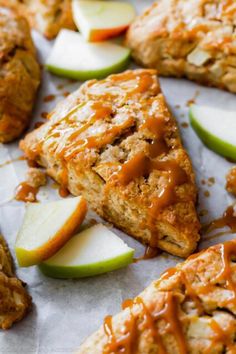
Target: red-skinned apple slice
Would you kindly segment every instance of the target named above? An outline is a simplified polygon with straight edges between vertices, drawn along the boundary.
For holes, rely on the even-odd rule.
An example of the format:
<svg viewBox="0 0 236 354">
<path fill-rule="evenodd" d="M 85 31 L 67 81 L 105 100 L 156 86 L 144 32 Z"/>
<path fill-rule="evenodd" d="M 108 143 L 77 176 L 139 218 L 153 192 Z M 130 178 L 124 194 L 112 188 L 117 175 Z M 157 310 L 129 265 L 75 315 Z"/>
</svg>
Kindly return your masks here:
<svg viewBox="0 0 236 354">
<path fill-rule="evenodd" d="M 72 2 L 73 16 L 75 23 L 82 34 L 86 40 L 91 41 L 101 41 L 118 35 L 128 28 L 128 27 L 133 20 L 135 16 L 135 12 L 133 6 L 129 3 L 114 1 L 81 0 L 73 0 Z"/>
</svg>

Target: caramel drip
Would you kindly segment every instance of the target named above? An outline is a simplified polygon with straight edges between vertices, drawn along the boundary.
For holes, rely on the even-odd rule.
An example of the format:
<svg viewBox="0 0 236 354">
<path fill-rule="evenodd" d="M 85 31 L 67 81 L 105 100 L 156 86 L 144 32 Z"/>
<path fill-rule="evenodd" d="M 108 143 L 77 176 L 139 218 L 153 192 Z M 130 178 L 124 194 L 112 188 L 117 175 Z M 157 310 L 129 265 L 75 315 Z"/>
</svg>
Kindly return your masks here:
<svg viewBox="0 0 236 354">
<path fill-rule="evenodd" d="M 134 302 L 142 306 L 142 310 L 143 320 L 142 326 L 144 330 L 146 329 L 150 330 L 154 343 L 157 343 L 158 345 L 158 353 L 162 354 L 166 354 L 166 351 L 164 345 L 162 341 L 161 336 L 158 331 L 157 324 L 155 323 L 155 319 L 152 314 L 148 309 L 141 297 L 137 297 Z"/>
<path fill-rule="evenodd" d="M 165 346 L 162 340 L 162 336 L 158 328 L 158 321 L 163 320 L 167 322 L 166 333 L 170 333 L 174 336 L 179 348 L 179 354 L 187 354 L 187 349 L 185 337 L 182 331 L 181 323 L 178 318 L 177 307 L 177 302 L 174 296 L 171 292 L 166 292 L 166 301 L 162 310 L 155 312 L 149 309 L 145 304 L 142 298 L 138 297 L 133 300 L 126 300 L 121 307 L 124 309 L 128 307 L 130 310 L 130 317 L 125 323 L 125 335 L 120 338 L 116 337 L 112 329 L 110 316 L 105 318 L 104 325 L 104 330 L 108 338 L 108 343 L 105 347 L 103 352 L 104 354 L 119 353 L 132 354 L 137 351 L 131 350 L 134 342 L 138 343 L 138 339 L 139 331 L 146 330 L 150 331 L 153 343 L 157 345 L 160 354 L 166 354 Z M 132 311 L 135 305 L 139 305 L 139 312 L 135 315 Z"/>
<path fill-rule="evenodd" d="M 116 336 L 113 330 L 112 323 L 112 318 L 111 316 L 107 316 L 104 321 L 104 331 L 108 337 L 108 341 L 106 345 L 104 346 L 103 350 L 103 354 L 119 353 L 126 354 L 131 354 L 135 353 L 137 332 L 137 325 L 136 321 L 137 321 L 135 317 L 130 310 L 130 314 L 129 319 L 125 322 L 125 326 L 124 330 L 119 339 Z M 127 301 L 125 305 L 126 306 L 130 306 Z"/>
<path fill-rule="evenodd" d="M 151 88 L 154 82 L 153 78 L 150 74 L 150 71 L 146 73 L 146 72 L 139 73 L 138 75 L 132 71 L 128 71 L 116 76 L 112 76 L 112 81 L 115 82 L 125 81 L 129 82 L 130 81 L 135 80 L 136 83 L 134 87 L 132 84 L 132 90 L 129 90 L 129 94 L 143 93 L 147 91 L 147 90 Z M 153 75 L 156 75 L 156 71 L 154 69 L 153 71 Z"/>
<path fill-rule="evenodd" d="M 204 227 L 204 230 L 205 228 L 207 234 L 214 230 L 220 229 L 226 227 L 230 228 L 229 229 L 228 233 L 235 233 L 236 231 L 236 213 L 233 206 L 229 206 L 224 213 L 222 217 L 212 221 L 212 222 Z"/>
<path fill-rule="evenodd" d="M 26 160 L 25 156 L 20 156 L 20 157 L 10 160 L 5 161 L 4 163 L 0 164 L 0 168 L 4 167 L 15 162 Z"/>
<path fill-rule="evenodd" d="M 15 197 L 16 200 L 26 202 L 37 202 L 37 198 L 36 197 L 39 190 L 39 188 L 37 188 L 33 187 L 26 182 L 22 182 L 17 188 L 16 190 Z"/>
<path fill-rule="evenodd" d="M 198 313 L 198 315 L 202 315 L 200 314 L 204 313 L 204 309 L 202 303 L 199 298 L 191 284 L 188 280 L 187 276 L 186 275 L 182 270 L 180 273 L 182 283 L 184 284 L 185 288 L 185 292 L 188 297 L 192 300 L 193 300 L 194 303 Z"/>
<path fill-rule="evenodd" d="M 214 333 L 213 340 L 213 344 L 212 342 L 208 349 L 208 350 L 212 349 L 212 345 L 214 344 L 221 343 L 226 346 L 228 347 L 226 348 L 232 350 L 232 353 L 236 352 L 235 351 L 235 346 L 232 342 L 233 333 L 234 331 L 234 327 L 233 329 L 231 325 L 225 332 L 213 318 L 210 325 Z"/>
<path fill-rule="evenodd" d="M 158 246 L 158 235 L 156 229 L 156 219 L 161 210 L 177 202 L 177 199 L 175 191 L 176 186 L 186 183 L 188 179 L 186 172 L 174 161 L 155 161 L 146 156 L 142 151 L 136 155 L 131 159 L 123 164 L 118 170 L 111 175 L 110 179 L 110 183 L 118 183 L 125 186 L 137 178 L 142 177 L 147 177 L 155 170 L 168 173 L 168 177 L 166 182 L 160 189 L 156 195 L 149 198 L 150 203 L 148 207 L 148 217 L 146 221 L 146 224 L 151 231 L 150 246 L 154 248 Z"/>
<path fill-rule="evenodd" d="M 124 130 L 128 128 L 132 125 L 134 121 L 132 117 L 130 117 L 121 124 L 112 126 L 112 127 L 103 133 L 94 134 L 94 135 L 83 138 L 80 137 L 82 133 L 83 133 L 97 121 L 101 119 L 110 118 L 112 111 L 111 107 L 102 104 L 98 102 L 94 102 L 91 107 L 92 112 L 86 122 L 79 127 L 74 127 L 71 134 L 66 137 L 66 141 L 63 145 L 58 143 L 55 152 L 58 156 L 67 161 L 73 158 L 79 153 L 87 148 L 89 149 L 94 148 L 98 149 L 108 144 L 112 143 L 117 136 Z M 71 116 L 82 105 L 79 105 L 73 109 L 59 122 L 58 122 L 53 126 L 51 128 L 48 135 L 48 139 L 52 137 L 56 138 L 60 138 L 61 134 L 69 134 L 61 129 L 60 131 L 60 126 L 63 121 L 69 120 Z"/>
<path fill-rule="evenodd" d="M 36 161 L 29 159 L 27 159 L 27 165 L 30 167 L 38 167 L 38 165 Z"/>
<path fill-rule="evenodd" d="M 68 140 L 69 144 L 68 144 L 58 152 L 59 156 L 63 157 L 61 156 L 67 155 L 68 150 L 73 150 L 73 148 L 76 152 L 76 148 L 80 145 L 84 146 L 85 148 L 86 142 L 90 139 L 90 140 L 94 137 L 88 137 L 90 138 L 80 140 L 75 140 L 93 124 L 98 120 L 110 115 L 112 111 L 110 107 L 102 106 L 102 105 L 98 103 L 94 103 L 91 108 L 92 108 L 92 113 L 88 121 L 79 128 L 75 128 L 77 129 L 68 137 Z"/>
<path fill-rule="evenodd" d="M 150 144 L 149 149 L 149 154 L 151 158 L 154 158 L 161 155 L 162 154 L 167 154 L 169 150 L 169 149 L 166 144 L 163 138 L 159 140 L 155 140 Z"/>
<path fill-rule="evenodd" d="M 156 257 L 160 252 L 158 248 L 149 246 L 147 246 L 145 250 L 145 251 L 144 255 L 138 258 L 136 258 L 132 261 L 135 263 L 137 263 L 139 261 L 143 260 L 152 259 Z"/>
<path fill-rule="evenodd" d="M 167 330 L 171 332 L 174 336 L 178 344 L 180 354 L 187 354 L 187 349 L 186 340 L 183 332 L 181 323 L 178 317 L 177 300 L 174 296 L 172 292 L 168 292 L 165 306 L 163 310 L 157 314 L 154 314 L 155 318 L 160 318 L 164 317 L 169 326 Z"/>
<path fill-rule="evenodd" d="M 223 266 L 222 271 L 217 278 L 218 281 L 225 281 L 226 283 L 227 288 L 232 292 L 232 298 L 229 300 L 232 301 L 236 304 L 236 285 L 233 280 L 232 278 L 231 261 L 231 256 L 236 253 L 236 243 L 233 241 L 229 241 L 225 243 L 220 245 L 220 249 L 222 264 Z"/>
<path fill-rule="evenodd" d="M 106 318 L 104 320 L 104 331 L 108 338 L 108 343 L 106 347 L 109 348 L 114 346 L 115 344 L 116 346 L 116 338 L 113 332 L 112 321 L 112 316 L 108 315 L 110 316 L 106 316 Z M 106 349 L 105 347 L 104 353 L 106 353 Z"/>
<path fill-rule="evenodd" d="M 139 132 L 146 129 L 153 134 L 154 138 L 152 142 L 149 147 L 149 156 L 152 158 L 159 156 L 164 153 L 164 154 L 168 153 L 169 149 L 163 137 L 164 136 L 165 128 L 165 120 L 163 116 L 159 117 L 151 117 L 153 116 L 146 118 L 139 128 Z"/>
<path fill-rule="evenodd" d="M 145 74 L 145 73 L 138 77 L 138 82 L 136 86 L 132 92 L 133 93 L 143 93 L 145 92 L 152 87 L 153 83 L 153 78 L 149 74 Z"/>
<path fill-rule="evenodd" d="M 112 175 L 110 179 L 114 181 L 118 181 L 121 185 L 126 185 L 133 181 L 135 179 L 149 174 L 150 166 L 150 160 L 145 154 L 141 152 L 136 155 L 131 159 L 123 164 L 119 169 L 118 172 L 114 172 Z"/>
<path fill-rule="evenodd" d="M 179 270 L 179 271 L 181 282 L 184 285 L 185 289 L 185 294 L 190 297 L 189 298 L 193 300 L 194 303 L 199 315 L 204 312 L 204 309 L 200 299 L 199 298 L 196 292 L 189 281 L 186 275 L 183 271 Z M 177 269 L 175 268 L 170 268 L 162 274 L 161 279 L 164 280 L 169 278 L 177 273 Z M 199 255 L 199 254 L 200 253 L 196 254 Z"/>
<path fill-rule="evenodd" d="M 149 116 L 151 117 L 146 118 L 142 124 L 141 123 L 140 130 L 148 129 L 147 130 L 149 131 L 154 135 L 156 139 L 161 138 L 162 138 L 165 128 L 165 121 L 164 117 L 155 117 Z"/>
<path fill-rule="evenodd" d="M 185 171 L 177 164 L 173 161 L 158 161 L 154 163 L 152 168 L 157 170 L 162 171 L 168 172 L 168 181 L 165 186 L 163 186 L 158 194 L 158 196 L 153 198 L 152 203 L 150 207 L 150 217 L 155 218 L 159 211 L 164 208 L 170 205 L 175 203 L 176 201 L 175 187 L 182 184 L 186 183 L 188 179 Z"/>
<path fill-rule="evenodd" d="M 60 196 L 63 198 L 65 198 L 70 195 L 70 193 L 67 188 L 66 188 L 62 186 L 60 186 L 58 191 Z"/>
<path fill-rule="evenodd" d="M 133 123 L 133 118 L 130 117 L 125 121 L 122 124 L 114 126 L 108 130 L 103 134 L 101 134 L 77 141 L 74 148 L 66 152 L 64 155 L 65 160 L 69 160 L 74 157 L 80 152 L 87 148 L 89 149 L 94 148 L 98 149 L 108 144 L 111 144 L 114 140 L 120 133 L 121 131 L 126 129 L 130 127 Z"/>
<path fill-rule="evenodd" d="M 164 280 L 169 278 L 175 274 L 177 273 L 177 269 L 173 267 L 174 268 L 170 268 L 165 271 L 161 276 L 161 280 Z"/>
<path fill-rule="evenodd" d="M 142 152 L 140 152 L 131 159 L 123 164 L 119 169 L 117 173 L 116 171 L 111 177 L 112 179 L 117 181 L 122 185 L 126 185 L 135 179 L 144 176 L 149 176 L 149 174 L 155 170 L 169 173 L 169 178 L 168 185 L 161 189 L 157 198 L 160 201 L 162 201 L 162 204 L 169 204 L 169 199 L 172 199 L 173 187 L 186 182 L 187 176 L 184 170 L 180 167 L 173 161 L 156 161 L 152 160 L 148 157 Z"/>
</svg>

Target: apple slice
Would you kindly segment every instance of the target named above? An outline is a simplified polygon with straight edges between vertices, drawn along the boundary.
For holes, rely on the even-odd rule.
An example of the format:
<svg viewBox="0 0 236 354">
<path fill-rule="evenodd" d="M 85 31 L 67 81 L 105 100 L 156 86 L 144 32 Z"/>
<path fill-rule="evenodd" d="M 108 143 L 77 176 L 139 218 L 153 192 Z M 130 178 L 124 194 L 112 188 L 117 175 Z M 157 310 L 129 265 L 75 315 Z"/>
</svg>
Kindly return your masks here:
<svg viewBox="0 0 236 354">
<path fill-rule="evenodd" d="M 211 149 L 217 153 L 225 157 L 236 161 L 236 111 L 228 111 L 220 109 L 204 106 L 192 105 L 189 112 L 190 122 L 192 126 L 202 141 Z"/>
<path fill-rule="evenodd" d="M 25 267 L 37 264 L 50 257 L 58 251 L 78 229 L 82 222 L 86 214 L 87 209 L 85 199 L 82 197 L 76 197 L 48 203 L 34 203 L 26 205 L 26 211 L 22 226 L 16 239 L 15 250 L 19 266 Z"/>
<path fill-rule="evenodd" d="M 111 1 L 81 0 L 72 0 L 72 8 L 74 21 L 80 31 L 86 40 L 91 41 L 101 41 L 118 35 L 128 28 L 128 27 L 135 18 L 135 12 L 134 8 L 131 4 L 123 2 Z"/>
<path fill-rule="evenodd" d="M 61 30 L 56 40 L 50 55 L 47 61 L 46 66 L 52 73 L 74 79 L 83 80 L 98 78 L 99 79 L 116 72 L 122 71 L 127 65 L 129 61 L 130 53 L 129 49 L 113 43 L 109 42 L 90 43 L 86 42 L 80 34 L 76 32 L 68 30 Z"/>
<path fill-rule="evenodd" d="M 83 231 L 72 238 L 70 240 L 60 251 L 47 261 L 39 265 L 40 269 L 45 275 L 56 278 L 78 278 L 97 275 L 124 267 L 131 263 L 133 259 L 134 250 L 126 245 L 122 240 L 106 227 L 101 224 L 98 224 Z"/>
</svg>

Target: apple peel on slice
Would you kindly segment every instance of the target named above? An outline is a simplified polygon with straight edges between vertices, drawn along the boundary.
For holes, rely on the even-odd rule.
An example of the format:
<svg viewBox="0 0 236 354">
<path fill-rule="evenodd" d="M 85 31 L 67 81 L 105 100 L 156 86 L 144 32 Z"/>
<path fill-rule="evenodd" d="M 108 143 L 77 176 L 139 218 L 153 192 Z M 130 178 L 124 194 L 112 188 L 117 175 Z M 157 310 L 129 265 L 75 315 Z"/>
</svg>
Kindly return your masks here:
<svg viewBox="0 0 236 354">
<path fill-rule="evenodd" d="M 99 79 L 107 76 L 107 75 L 121 71 L 128 65 L 130 56 L 130 50 L 127 48 L 108 41 L 107 42 L 91 43 L 86 42 L 83 38 L 82 35 L 76 32 L 64 29 L 60 31 L 48 59 L 46 63 L 46 68 L 53 73 L 57 75 L 79 80 L 83 81 L 91 79 Z"/>
<path fill-rule="evenodd" d="M 133 259 L 134 250 L 126 245 L 123 241 L 110 230 L 102 224 L 98 224 L 81 232 L 69 240 L 69 242 L 56 254 L 48 260 L 39 265 L 40 270 L 47 276 L 55 278 L 79 278 L 97 275 L 124 267 L 131 263 Z"/>
<path fill-rule="evenodd" d="M 26 205 L 26 211 L 21 229 L 18 234 L 15 245 L 15 251 L 19 266 L 26 267 L 39 263 L 53 256 L 77 231 L 83 221 L 87 211 L 86 200 L 82 197 L 76 197 L 47 203 L 34 203 Z"/>
<path fill-rule="evenodd" d="M 190 120 L 191 125 L 199 137 L 207 147 L 219 154 L 223 156 L 232 160 L 236 161 L 236 111 L 228 111 L 216 108 L 204 106 L 192 105 L 189 112 Z"/>
<path fill-rule="evenodd" d="M 127 29 L 135 17 L 135 12 L 134 7 L 130 4 L 125 2 L 115 1 L 108 1 L 86 0 L 72 0 L 72 9 L 74 21 L 79 30 L 87 41 L 102 41 L 120 34 Z"/>
</svg>

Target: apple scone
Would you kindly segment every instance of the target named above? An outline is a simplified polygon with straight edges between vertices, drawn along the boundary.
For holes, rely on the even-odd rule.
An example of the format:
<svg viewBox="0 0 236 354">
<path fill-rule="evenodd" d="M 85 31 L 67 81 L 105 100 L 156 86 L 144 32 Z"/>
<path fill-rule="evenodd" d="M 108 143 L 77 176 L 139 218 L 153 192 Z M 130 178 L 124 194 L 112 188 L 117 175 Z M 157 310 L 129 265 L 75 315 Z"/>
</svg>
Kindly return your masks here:
<svg viewBox="0 0 236 354">
<path fill-rule="evenodd" d="M 35 48 L 31 38 L 29 26 L 26 20 L 11 8 L 7 7 L 7 1 L 0 1 L 0 143 L 10 142 L 20 136 L 23 131 L 25 130 L 29 123 L 37 91 L 40 81 L 40 68 L 36 58 Z"/>
<path fill-rule="evenodd" d="M 100 81 L 94 80 L 86 82 L 75 92 L 62 101 L 49 116 L 49 121 L 28 135 L 19 143 L 27 158 L 46 168 L 48 174 L 74 195 L 83 194 L 92 208 L 102 217 L 147 245 L 160 248 L 176 255 L 185 257 L 193 251 L 199 238 L 199 222 L 195 211 L 196 191 L 194 175 L 190 160 L 182 145 L 176 122 L 168 109 L 157 78 L 155 70 L 134 70 L 110 76 Z"/>
<path fill-rule="evenodd" d="M 235 93 L 236 89 L 236 2 L 231 0 L 159 0 L 134 21 L 129 30 L 127 36 L 127 44 L 131 48 L 134 59 L 143 66 L 157 69 L 159 74 L 165 76 L 186 77 L 199 83 L 228 90 Z"/>
<path fill-rule="evenodd" d="M 236 241 L 229 241 L 223 244 L 218 244 L 188 258 L 189 259 L 164 273 L 159 280 L 155 281 L 133 300 L 127 300 L 122 304 L 123 311 L 114 316 L 107 316 L 102 327 L 82 344 L 76 354 L 198 354 L 202 353 L 213 354 L 236 354 Z"/>
<path fill-rule="evenodd" d="M 72 11 L 71 0 L 17 0 L 25 4 L 26 15 L 30 21 L 31 25 L 49 39 L 52 39 L 56 37 L 59 31 L 63 28 L 71 29 L 75 29 L 75 25 L 73 20 Z"/>
<path fill-rule="evenodd" d="M 31 307 L 31 298 L 28 294 L 23 283 L 18 279 L 15 276 L 13 268 L 11 256 L 5 241 L 3 237 L 0 234 L 0 329 L 7 329 L 11 327 L 13 323 L 19 321 L 24 317 Z"/>
</svg>

